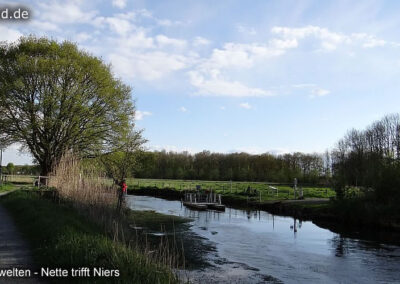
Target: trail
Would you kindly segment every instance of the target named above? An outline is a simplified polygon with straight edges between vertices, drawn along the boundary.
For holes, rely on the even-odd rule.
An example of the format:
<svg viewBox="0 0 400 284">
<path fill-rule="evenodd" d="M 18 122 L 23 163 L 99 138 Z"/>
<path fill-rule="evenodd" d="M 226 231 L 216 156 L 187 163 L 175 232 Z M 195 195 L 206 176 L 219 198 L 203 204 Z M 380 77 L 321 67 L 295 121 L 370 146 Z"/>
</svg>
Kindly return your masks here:
<svg viewBox="0 0 400 284">
<path fill-rule="evenodd" d="M 0 269 L 11 269 L 13 268 L 30 269 L 34 268 L 30 247 L 22 237 L 14 223 L 12 218 L 4 207 L 0 204 Z M 6 278 L 0 277 L 0 283 L 19 283 L 23 284 L 44 283 L 44 282 L 34 278 Z M 4 195 L 10 192 L 0 192 L 0 198 Z M 32 275 L 33 277 L 33 270 Z"/>
</svg>

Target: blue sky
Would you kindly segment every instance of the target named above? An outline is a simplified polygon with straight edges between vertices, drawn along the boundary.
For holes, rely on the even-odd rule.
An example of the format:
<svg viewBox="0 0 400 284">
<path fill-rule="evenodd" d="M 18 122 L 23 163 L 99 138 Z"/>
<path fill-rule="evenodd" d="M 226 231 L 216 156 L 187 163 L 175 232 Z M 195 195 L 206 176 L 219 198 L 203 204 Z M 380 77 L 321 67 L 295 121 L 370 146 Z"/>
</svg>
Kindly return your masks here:
<svg viewBox="0 0 400 284">
<path fill-rule="evenodd" d="M 400 1 L 150 1 L 83 1 L 68 1 L 22 1 L 18 3 L 31 9 L 33 18 L 28 22 L 0 22 L 0 40 L 14 41 L 22 34 L 42 35 L 60 40 L 72 40 L 84 49 L 112 64 L 114 73 L 133 88 L 132 94 L 137 106 L 137 127 L 145 129 L 144 136 L 149 140 L 148 149 L 198 152 L 204 150 L 223 152 L 245 151 L 251 153 L 273 152 L 278 153 L 298 151 L 309 152 L 321 152 L 332 147 L 350 128 L 362 128 L 384 115 L 399 111 L 400 59 Z M 29 156 L 17 154 L 16 145 L 5 152 L 5 162 L 30 163 Z"/>
</svg>

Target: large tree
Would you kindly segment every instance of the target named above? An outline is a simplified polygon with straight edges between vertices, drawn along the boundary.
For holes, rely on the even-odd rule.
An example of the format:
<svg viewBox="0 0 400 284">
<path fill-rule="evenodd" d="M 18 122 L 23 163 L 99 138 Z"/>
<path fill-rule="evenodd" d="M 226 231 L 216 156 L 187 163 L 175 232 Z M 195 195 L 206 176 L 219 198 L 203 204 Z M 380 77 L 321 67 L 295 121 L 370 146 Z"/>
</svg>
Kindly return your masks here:
<svg viewBox="0 0 400 284">
<path fill-rule="evenodd" d="M 42 175 L 47 175 L 66 150 L 72 150 L 76 153 L 87 155 L 104 149 L 120 137 L 126 135 L 131 129 L 131 121 L 134 116 L 134 105 L 131 99 L 131 89 L 113 76 L 109 65 L 104 64 L 101 59 L 81 50 L 73 43 L 67 41 L 59 42 L 45 38 L 21 37 L 16 43 L 0 43 L 0 138 L 10 141 L 20 143 L 29 150 L 40 166 Z"/>
</svg>

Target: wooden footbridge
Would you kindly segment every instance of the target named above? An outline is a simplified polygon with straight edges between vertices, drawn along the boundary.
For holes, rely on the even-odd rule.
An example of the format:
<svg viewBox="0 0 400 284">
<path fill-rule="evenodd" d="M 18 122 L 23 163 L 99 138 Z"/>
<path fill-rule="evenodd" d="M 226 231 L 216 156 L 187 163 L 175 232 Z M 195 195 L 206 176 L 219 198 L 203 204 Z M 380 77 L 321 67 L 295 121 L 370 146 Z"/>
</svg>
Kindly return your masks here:
<svg viewBox="0 0 400 284">
<path fill-rule="evenodd" d="M 225 207 L 226 206 L 221 203 L 221 194 L 217 194 L 212 192 L 206 193 L 202 193 L 200 191 L 193 193 L 194 192 L 185 193 L 183 203 L 183 205 L 189 208 L 197 210 L 204 210 L 211 209 L 221 211 L 225 211 Z"/>
</svg>

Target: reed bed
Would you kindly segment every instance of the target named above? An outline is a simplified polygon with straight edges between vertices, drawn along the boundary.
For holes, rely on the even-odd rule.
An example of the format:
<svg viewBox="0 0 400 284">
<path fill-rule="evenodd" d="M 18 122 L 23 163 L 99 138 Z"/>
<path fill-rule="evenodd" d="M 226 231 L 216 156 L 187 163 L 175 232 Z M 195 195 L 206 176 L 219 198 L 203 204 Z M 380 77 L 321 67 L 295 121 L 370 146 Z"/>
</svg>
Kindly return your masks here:
<svg viewBox="0 0 400 284">
<path fill-rule="evenodd" d="M 58 201 L 69 203 L 81 213 L 105 229 L 107 233 L 115 243 L 123 243 L 132 250 L 145 256 L 144 260 L 151 266 L 158 265 L 160 268 L 167 267 L 171 269 L 184 267 L 183 247 L 176 242 L 175 233 L 170 237 L 160 237 L 158 245 L 147 240 L 147 235 L 138 235 L 137 232 L 130 229 L 130 225 L 135 222 L 131 217 L 130 211 L 123 201 L 121 210 L 118 209 L 119 186 L 110 183 L 110 179 L 106 178 L 105 174 L 99 171 L 95 164 L 83 164 L 79 159 L 71 153 L 67 153 L 62 158 L 51 174 L 49 181 L 49 186 L 55 188 Z M 162 226 L 159 231 L 163 231 Z"/>
<path fill-rule="evenodd" d="M 118 222 L 115 215 L 115 210 L 118 200 L 118 190 L 117 186 L 106 183 L 105 175 L 100 172 L 94 165 L 86 165 L 83 167 L 80 159 L 75 156 L 71 153 L 67 153 L 62 158 L 51 174 L 48 186 L 56 188 L 57 195 L 61 200 L 69 202 L 77 209 L 98 223 L 117 234 Z"/>
</svg>

